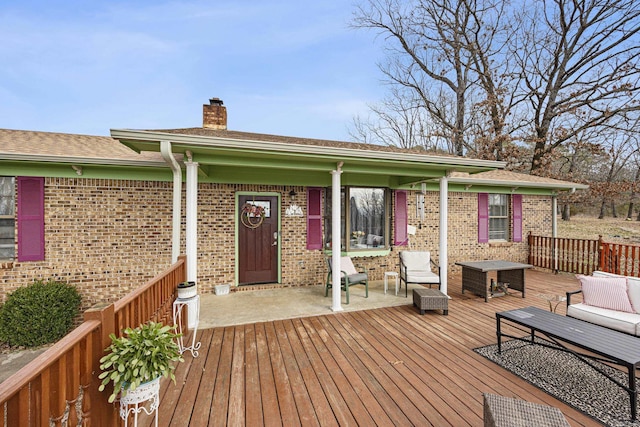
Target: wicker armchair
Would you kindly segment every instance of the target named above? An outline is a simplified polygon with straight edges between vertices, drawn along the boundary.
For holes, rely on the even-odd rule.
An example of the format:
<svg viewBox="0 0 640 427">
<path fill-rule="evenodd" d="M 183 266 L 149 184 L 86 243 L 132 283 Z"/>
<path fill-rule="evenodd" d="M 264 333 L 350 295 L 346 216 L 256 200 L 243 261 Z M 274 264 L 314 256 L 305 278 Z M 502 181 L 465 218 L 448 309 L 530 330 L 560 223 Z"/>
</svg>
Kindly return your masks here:
<svg viewBox="0 0 640 427">
<path fill-rule="evenodd" d="M 341 282 L 341 289 L 346 291 L 346 304 L 349 304 L 349 288 L 354 285 L 358 285 L 363 284 L 365 287 L 365 297 L 368 298 L 368 274 L 366 270 L 359 272 L 355 267 L 350 257 L 346 256 L 340 258 Z M 325 287 L 325 297 L 328 296 L 329 289 L 332 288 L 332 258 L 327 256 L 328 272 Z"/>
<path fill-rule="evenodd" d="M 440 275 L 440 267 L 434 261 L 430 255 L 429 251 L 399 251 L 400 265 L 400 288 L 403 281 L 405 284 L 405 296 L 408 296 L 408 283 L 428 285 L 430 289 L 433 284 L 438 285 L 438 291 L 440 287 L 441 280 Z"/>
</svg>

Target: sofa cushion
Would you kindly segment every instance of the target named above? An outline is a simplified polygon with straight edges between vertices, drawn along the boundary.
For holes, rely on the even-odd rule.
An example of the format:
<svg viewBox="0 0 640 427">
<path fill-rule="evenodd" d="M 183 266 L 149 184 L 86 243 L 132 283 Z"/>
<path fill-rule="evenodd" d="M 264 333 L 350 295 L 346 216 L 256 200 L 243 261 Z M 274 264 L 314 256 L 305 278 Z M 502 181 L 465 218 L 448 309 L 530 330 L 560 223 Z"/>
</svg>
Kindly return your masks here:
<svg viewBox="0 0 640 427">
<path fill-rule="evenodd" d="M 596 324 L 605 327 L 634 335 L 640 336 L 640 314 L 616 311 L 588 305 L 583 303 L 571 304 L 567 309 L 567 315 L 575 318 Z"/>
<path fill-rule="evenodd" d="M 583 295 L 583 300 L 585 304 L 592 306 L 624 312 L 635 313 L 631 305 L 627 291 L 627 279 L 615 277 L 599 277 L 576 275 L 580 282 Z"/>
<path fill-rule="evenodd" d="M 629 299 L 633 308 L 636 313 L 640 313 L 640 278 L 634 277 L 624 276 L 618 275 L 611 273 L 599 271 L 595 271 L 591 274 L 595 277 L 622 277 L 627 279 L 628 293 Z"/>
</svg>

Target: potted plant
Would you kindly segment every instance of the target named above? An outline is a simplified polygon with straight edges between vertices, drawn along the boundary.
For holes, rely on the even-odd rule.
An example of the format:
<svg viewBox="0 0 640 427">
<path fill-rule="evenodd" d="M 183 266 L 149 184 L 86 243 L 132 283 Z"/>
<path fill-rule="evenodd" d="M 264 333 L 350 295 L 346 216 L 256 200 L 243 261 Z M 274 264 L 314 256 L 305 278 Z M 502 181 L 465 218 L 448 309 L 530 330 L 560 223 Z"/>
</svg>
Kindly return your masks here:
<svg viewBox="0 0 640 427">
<path fill-rule="evenodd" d="M 117 338 L 114 333 L 110 335 L 112 344 L 105 350 L 109 353 L 100 359 L 102 373 L 98 376 L 102 381 L 99 390 L 103 391 L 108 383 L 113 382 L 113 390 L 108 400 L 111 404 L 120 392 L 122 394 L 121 399 L 135 390 L 141 390 L 149 383 L 158 390 L 160 377 L 170 377 L 175 384 L 175 378 L 174 374 L 175 362 L 184 362 L 175 339 L 181 335 L 175 333 L 175 326 L 164 326 L 160 323 L 149 322 L 134 329 L 128 328 L 124 330 L 124 336 Z"/>
</svg>

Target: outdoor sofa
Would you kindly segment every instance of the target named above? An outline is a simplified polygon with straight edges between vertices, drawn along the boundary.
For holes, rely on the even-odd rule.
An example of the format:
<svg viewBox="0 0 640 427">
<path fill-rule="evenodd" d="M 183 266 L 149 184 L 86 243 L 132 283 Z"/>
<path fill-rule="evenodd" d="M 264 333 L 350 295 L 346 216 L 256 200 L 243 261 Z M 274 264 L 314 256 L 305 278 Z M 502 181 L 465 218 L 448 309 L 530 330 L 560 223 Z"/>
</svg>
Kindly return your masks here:
<svg viewBox="0 0 640 427">
<path fill-rule="evenodd" d="M 612 329 L 640 337 L 640 278 L 612 274 L 598 271 L 594 271 L 591 276 L 575 276 L 580 280 L 581 290 L 567 292 L 567 316 L 572 317 Z M 583 303 L 571 303 L 571 297 L 580 293 L 583 297 Z"/>
</svg>

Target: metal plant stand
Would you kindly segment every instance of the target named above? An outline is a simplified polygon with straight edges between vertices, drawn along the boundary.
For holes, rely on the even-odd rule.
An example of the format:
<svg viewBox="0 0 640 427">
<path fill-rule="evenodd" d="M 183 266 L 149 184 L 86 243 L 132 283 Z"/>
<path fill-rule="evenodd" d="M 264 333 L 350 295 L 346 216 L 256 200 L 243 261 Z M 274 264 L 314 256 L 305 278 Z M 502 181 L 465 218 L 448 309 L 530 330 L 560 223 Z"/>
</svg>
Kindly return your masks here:
<svg viewBox="0 0 640 427">
<path fill-rule="evenodd" d="M 196 342 L 196 338 L 199 321 L 200 298 L 198 294 L 190 298 L 179 298 L 174 301 L 173 306 L 173 320 L 175 325 L 177 325 L 177 333 L 181 335 L 177 339 L 181 355 L 186 351 L 190 351 L 193 357 L 198 357 L 198 351 L 201 346 L 201 342 Z M 185 346 L 184 339 L 182 316 L 183 309 L 186 305 L 187 308 L 193 308 L 195 315 L 195 320 L 192 335 L 191 346 Z"/>
<path fill-rule="evenodd" d="M 132 413 L 134 417 L 133 423 L 134 427 L 137 427 L 138 421 L 138 415 L 142 412 L 155 417 L 155 426 L 158 427 L 158 413 L 159 399 L 160 377 L 147 383 L 141 384 L 134 390 L 127 391 L 125 395 L 120 398 L 120 416 L 124 421 L 125 427 L 127 427 L 129 417 Z M 149 407 L 145 406 L 148 401 L 150 403 Z"/>
</svg>

